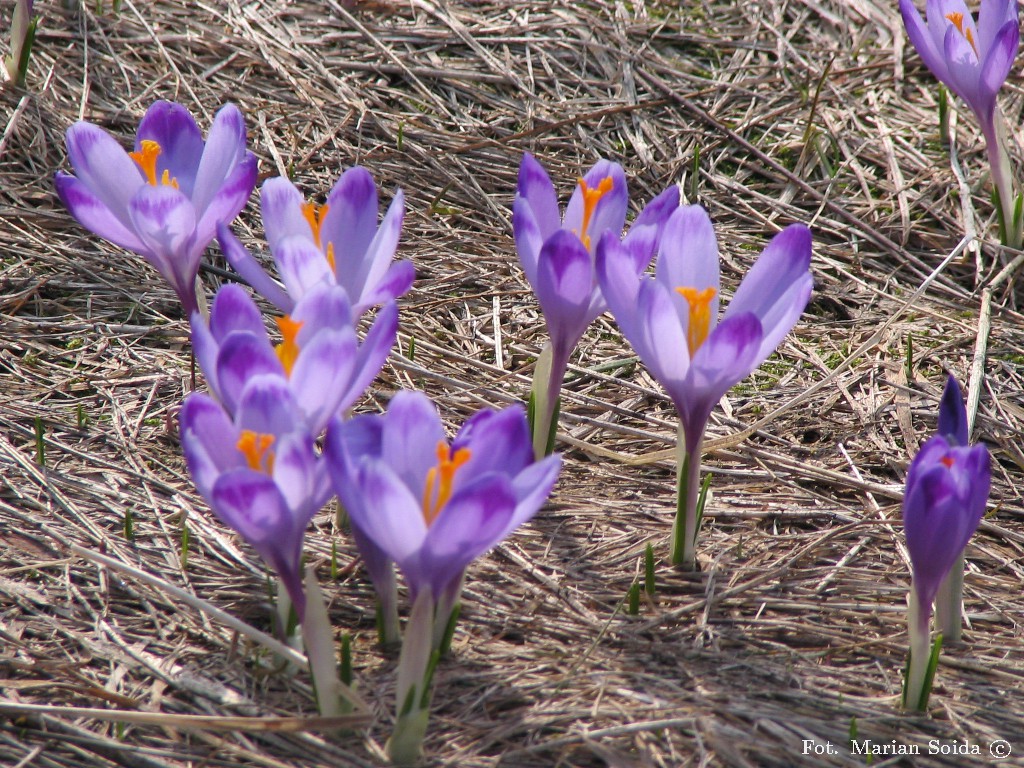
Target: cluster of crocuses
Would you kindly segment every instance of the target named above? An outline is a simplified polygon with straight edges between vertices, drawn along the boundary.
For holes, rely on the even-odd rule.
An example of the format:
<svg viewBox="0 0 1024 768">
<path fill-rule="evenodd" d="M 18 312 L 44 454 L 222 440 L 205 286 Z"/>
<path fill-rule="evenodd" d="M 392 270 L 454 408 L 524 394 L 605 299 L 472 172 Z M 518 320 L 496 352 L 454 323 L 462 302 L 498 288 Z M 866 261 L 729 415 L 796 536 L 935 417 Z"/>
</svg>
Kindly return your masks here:
<svg viewBox="0 0 1024 768">
<path fill-rule="evenodd" d="M 205 142 L 193 117 L 181 105 L 160 101 L 147 110 L 130 153 L 101 128 L 82 122 L 67 130 L 67 147 L 74 174 L 58 173 L 57 192 L 78 221 L 97 234 L 146 258 L 174 288 L 190 320 L 193 350 L 211 392 L 189 394 L 181 410 L 181 443 L 193 481 L 220 520 L 240 533 L 281 579 L 278 612 L 284 635 L 300 625 L 323 714 L 344 712 L 346 688 L 338 679 L 331 631 L 312 572 L 302 573 L 303 539 L 311 518 L 338 492 L 380 601 L 382 635 L 387 642 L 400 639 L 394 567 L 403 573 L 414 607 L 406 624 L 398 677 L 397 719 L 388 750 L 397 763 L 416 758 L 426 729 L 432 672 L 454 629 L 464 572 L 470 563 L 532 517 L 548 497 L 561 467 L 557 455 L 535 461 L 524 408 L 479 411 L 449 441 L 436 408 L 421 392 L 395 394 L 385 414 L 350 417 L 350 411 L 378 375 L 395 342 L 398 326 L 397 299 L 411 287 L 415 271 L 409 262 L 392 262 L 401 231 L 405 200 L 399 190 L 379 225 L 377 188 L 369 172 L 356 166 L 344 172 L 322 206 L 307 202 L 288 179 L 266 180 L 259 195 L 265 232 L 281 283 L 271 277 L 228 229 L 249 198 L 256 182 L 256 158 L 247 150 L 243 117 L 232 104 L 220 109 Z M 247 282 L 280 311 L 272 333 L 247 288 L 229 283 L 217 291 L 208 314 L 198 275 L 200 258 L 216 234 L 228 260 Z M 361 342 L 356 330 L 361 324 L 370 324 Z"/>
<path fill-rule="evenodd" d="M 143 256 L 172 285 L 190 321 L 194 354 L 210 391 L 189 394 L 181 410 L 181 440 L 189 471 L 214 513 L 256 549 L 280 579 L 278 615 L 285 636 L 300 625 L 323 714 L 343 712 L 346 687 L 337 680 L 330 629 L 312 570 L 302 571 L 303 540 L 309 521 L 336 493 L 377 593 L 382 640 L 401 641 L 396 720 L 388 751 L 397 763 L 417 758 L 427 726 L 433 671 L 453 632 L 467 565 L 533 516 L 548 497 L 561 468 L 555 445 L 562 381 L 577 344 L 595 317 L 608 309 L 653 376 L 664 386 L 679 413 L 677 503 L 671 562 L 694 568 L 703 497 L 698 494 L 702 442 L 713 409 L 726 392 L 770 356 L 804 311 L 812 289 L 810 229 L 793 223 L 773 237 L 720 315 L 719 251 L 713 225 L 702 207 L 683 205 L 674 184 L 651 201 L 624 232 L 629 199 L 622 167 L 603 159 L 580 179 L 561 218 L 555 186 L 533 156 L 523 156 L 513 211 L 514 241 L 527 278 L 538 296 L 552 339 L 538 359 L 528 412 L 519 406 L 478 412 L 449 440 L 435 405 L 420 392 L 398 392 L 383 415 L 350 415 L 390 355 L 398 329 L 397 301 L 415 279 L 411 263 L 393 260 L 402 227 L 404 200 L 399 190 L 381 221 L 376 184 L 367 170 L 356 167 L 344 172 L 322 206 L 306 201 L 289 179 L 269 178 L 259 194 L 263 225 L 278 277 L 270 275 L 229 229 L 256 186 L 256 159 L 247 149 L 243 117 L 232 104 L 219 110 L 205 142 L 193 117 L 180 105 L 162 101 L 152 105 L 141 122 L 132 153 L 99 127 L 79 122 L 67 131 L 68 154 L 75 173 L 56 175 L 57 192 L 79 222 L 103 238 Z M 939 425 L 945 452 L 923 451 L 908 476 L 908 541 L 916 519 L 957 513 L 944 488 L 981 502 L 987 497 L 963 429 Z M 271 330 L 247 288 L 227 283 L 208 306 L 198 274 L 202 255 L 216 235 L 227 259 L 246 283 L 278 310 Z M 918 559 L 949 572 L 933 543 L 913 544 L 916 604 L 930 612 L 932 576 L 918 576 Z M 403 634 L 399 621 L 396 568 L 405 579 L 412 607 Z M 958 534 L 953 545 L 961 553 L 967 538 Z"/>
</svg>

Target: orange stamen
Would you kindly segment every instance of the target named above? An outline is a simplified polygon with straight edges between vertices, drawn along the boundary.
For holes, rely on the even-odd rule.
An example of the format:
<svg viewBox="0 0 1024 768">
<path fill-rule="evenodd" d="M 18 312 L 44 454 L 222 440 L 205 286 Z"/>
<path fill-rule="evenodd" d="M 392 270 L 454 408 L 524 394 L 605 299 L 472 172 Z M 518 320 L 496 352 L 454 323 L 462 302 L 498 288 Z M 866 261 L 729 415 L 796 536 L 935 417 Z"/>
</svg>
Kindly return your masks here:
<svg viewBox="0 0 1024 768">
<path fill-rule="evenodd" d="M 591 240 L 587 230 L 597 204 L 605 194 L 613 189 L 613 180 L 610 176 L 602 179 L 595 189 L 588 187 L 587 182 L 582 177 L 577 181 L 583 196 L 583 217 L 580 231 L 576 233 L 586 248 L 590 251 L 591 245 Z"/>
<path fill-rule="evenodd" d="M 432 523 L 451 496 L 454 477 L 458 469 L 466 463 L 471 457 L 470 451 L 465 448 L 458 449 L 452 456 L 450 446 L 443 440 L 437 444 L 436 454 L 438 459 L 438 465 L 430 469 L 427 475 L 422 502 L 424 520 L 428 526 Z"/>
<path fill-rule="evenodd" d="M 689 304 L 689 318 L 687 334 L 688 347 L 691 359 L 706 339 L 710 329 L 711 321 L 711 304 L 717 294 L 716 288 L 710 287 L 700 290 L 689 287 L 679 287 L 675 289 Z"/>
<path fill-rule="evenodd" d="M 139 166 L 145 174 L 150 185 L 157 186 L 158 184 L 156 172 L 156 166 L 157 158 L 162 149 L 156 141 L 148 140 L 142 140 L 140 151 L 128 153 L 129 155 Z"/>
<path fill-rule="evenodd" d="M 275 439 L 274 435 L 262 434 L 249 430 L 243 430 L 235 446 L 243 453 L 250 468 L 269 475 L 273 472 L 274 452 L 270 450 Z"/>
<path fill-rule="evenodd" d="M 952 468 L 954 464 L 954 459 L 950 456 L 945 456 L 940 459 L 941 463 L 948 468 Z"/>
<path fill-rule="evenodd" d="M 297 341 L 297 335 L 303 325 L 302 321 L 294 321 L 288 315 L 274 318 L 282 335 L 282 342 L 275 346 L 275 350 L 286 372 L 290 376 L 300 351 Z"/>
<path fill-rule="evenodd" d="M 157 158 L 162 151 L 158 142 L 151 140 L 142 140 L 140 151 L 128 153 L 130 157 L 138 164 L 146 176 L 148 183 L 153 186 L 165 185 L 178 189 L 179 185 L 176 180 L 170 176 L 169 170 L 165 169 L 160 179 L 157 178 Z"/>
<path fill-rule="evenodd" d="M 967 40 L 977 56 L 978 51 L 974 40 L 973 33 L 970 27 L 965 28 L 964 21 L 964 14 L 957 12 L 948 13 L 946 17 Z"/>
<path fill-rule="evenodd" d="M 325 217 L 329 209 L 328 205 L 317 206 L 313 203 L 303 203 L 302 208 L 302 214 L 310 226 L 311 232 L 318 247 L 322 249 L 321 236 L 321 228 Z"/>
<path fill-rule="evenodd" d="M 336 267 L 334 249 L 333 242 L 329 242 L 327 246 L 325 254 L 327 260 L 332 272 L 336 272 Z"/>
</svg>

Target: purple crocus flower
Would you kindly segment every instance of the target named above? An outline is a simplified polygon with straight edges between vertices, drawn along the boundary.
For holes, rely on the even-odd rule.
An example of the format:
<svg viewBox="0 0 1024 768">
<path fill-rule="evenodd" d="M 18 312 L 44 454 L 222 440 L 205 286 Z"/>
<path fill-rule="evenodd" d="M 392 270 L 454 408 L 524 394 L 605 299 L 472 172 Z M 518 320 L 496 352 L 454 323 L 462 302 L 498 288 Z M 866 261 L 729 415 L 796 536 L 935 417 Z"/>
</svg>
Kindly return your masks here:
<svg viewBox="0 0 1024 768">
<path fill-rule="evenodd" d="M 984 445 L 969 446 L 952 443 L 939 434 L 925 443 L 911 464 L 907 475 L 903 511 L 905 533 L 913 571 L 914 588 L 921 604 L 929 611 L 941 583 L 977 528 L 984 514 L 990 486 L 990 457 Z"/>
<path fill-rule="evenodd" d="M 232 220 L 245 205 L 256 182 L 257 160 L 247 149 L 243 115 L 230 103 L 219 109 L 206 143 L 193 117 L 182 105 L 158 100 L 148 109 L 139 126 L 134 152 L 128 154 L 108 132 L 87 122 L 79 122 L 69 128 L 66 135 L 69 159 L 76 175 L 58 172 L 54 180 L 59 196 L 79 223 L 104 239 L 143 256 L 173 286 L 188 316 L 198 308 L 195 284 L 201 255 L 215 235 L 217 223 Z"/>
<path fill-rule="evenodd" d="M 534 387 L 542 400 L 538 423 L 535 427 L 535 446 L 546 445 L 552 417 L 570 355 L 591 322 L 608 308 L 594 270 L 594 247 L 604 233 L 609 232 L 622 243 L 616 254 L 634 275 L 642 272 L 656 251 L 664 222 L 680 202 L 677 186 L 670 187 L 648 204 L 622 238 L 629 197 L 625 177 L 620 165 L 602 159 L 581 178 L 570 199 L 563 219 L 559 220 L 557 195 L 549 176 L 532 155 L 526 153 L 522 158 L 513 210 L 513 227 L 517 251 L 527 279 L 537 295 L 550 335 L 550 372 L 547 380 Z"/>
<path fill-rule="evenodd" d="M 560 470 L 560 457 L 552 456 L 534 463 L 525 413 L 518 405 L 499 411 L 483 410 L 472 417 L 449 444 L 435 406 L 420 392 L 396 393 L 384 415 L 360 415 L 346 421 L 334 420 L 329 427 L 324 452 L 333 481 L 358 537 L 372 577 L 389 559 L 396 563 L 406 579 L 413 603 L 420 591 L 428 587 L 440 604 L 454 605 L 465 567 L 535 515 L 548 496 Z M 439 616 L 443 627 L 449 616 Z"/>
<path fill-rule="evenodd" d="M 680 513 L 686 512 L 685 541 L 681 541 L 682 527 L 677 532 L 673 563 L 693 563 L 700 450 L 710 412 L 727 391 L 761 364 L 775 349 L 805 309 L 811 290 L 811 231 L 804 225 L 792 224 L 773 238 L 739 287 L 719 322 L 719 250 L 708 214 L 698 205 L 676 208 L 664 227 L 655 277 L 637 274 L 617 238 L 607 233 L 597 245 L 597 271 L 604 296 L 624 336 L 673 401 L 680 415 L 680 487 L 688 498 L 680 498 Z"/>
<path fill-rule="evenodd" d="M 968 446 L 966 413 L 956 381 L 950 376 L 940 405 L 939 434 L 924 444 L 908 469 L 903 506 L 904 530 L 912 567 L 912 580 L 908 619 L 910 654 L 903 699 L 904 707 L 925 710 L 931 686 L 929 671 L 931 620 L 933 604 L 939 596 L 939 611 L 944 634 L 948 631 L 956 640 L 960 627 L 960 584 L 963 568 L 961 561 L 966 544 L 977 528 L 985 512 L 990 486 L 990 457 L 984 445 Z"/>
<path fill-rule="evenodd" d="M 181 412 L 181 440 L 188 468 L 199 491 L 222 522 L 239 533 L 279 575 L 302 621 L 306 602 L 300 572 L 301 545 L 308 522 L 332 494 L 322 460 L 316 454 L 312 435 L 303 427 L 302 413 L 285 379 L 272 373 L 251 375 L 243 388 L 233 416 L 207 394 L 193 393 L 186 399 Z"/>
<path fill-rule="evenodd" d="M 932 74 L 963 100 L 976 115 L 985 138 L 993 182 L 999 199 L 1003 243 L 1015 247 L 1021 246 L 1021 222 L 1015 216 L 1015 196 L 1002 116 L 997 106 L 996 95 L 1008 76 L 1016 56 L 1020 37 L 1017 0 L 982 0 L 977 23 L 963 0 L 928 0 L 926 7 L 927 22 L 923 20 L 912 0 L 900 0 L 899 6 L 910 41 Z"/>
<path fill-rule="evenodd" d="M 192 336 L 195 353 L 211 389 L 230 414 L 236 413 L 249 380 L 256 374 L 274 375 L 284 380 L 301 415 L 301 422 L 313 436 L 319 435 L 335 415 L 350 408 L 377 376 L 395 341 L 398 319 L 397 307 L 391 302 L 381 309 L 362 343 L 358 341 L 346 292 L 339 286 L 324 283 L 312 288 L 295 304 L 292 314 L 276 319 L 283 340 L 276 345 L 271 343 L 258 308 L 243 288 L 230 284 L 220 288 L 213 302 L 209 327 L 198 312 L 191 317 Z"/>
<path fill-rule="evenodd" d="M 1006 79 L 1014 61 L 1019 42 L 1017 0 L 982 0 L 977 24 L 963 0 L 928 0 L 926 8 L 927 22 L 923 20 L 912 0 L 900 0 L 899 6 L 910 41 L 934 76 L 965 101 L 983 124 L 991 121 L 996 102 L 996 94 Z"/>
<path fill-rule="evenodd" d="M 284 177 L 268 178 L 261 190 L 261 206 L 267 239 L 284 286 L 273 280 L 225 225 L 219 229 L 219 239 L 225 255 L 234 268 L 265 298 L 286 313 L 314 286 L 324 281 L 344 287 L 352 301 L 354 313 L 359 316 L 369 308 L 393 300 L 408 291 L 415 277 L 413 265 L 407 261 L 391 263 L 401 232 L 405 197 L 399 189 L 378 228 L 378 191 L 369 172 L 359 166 L 344 171 L 322 207 L 306 202 L 294 184 Z"/>
</svg>

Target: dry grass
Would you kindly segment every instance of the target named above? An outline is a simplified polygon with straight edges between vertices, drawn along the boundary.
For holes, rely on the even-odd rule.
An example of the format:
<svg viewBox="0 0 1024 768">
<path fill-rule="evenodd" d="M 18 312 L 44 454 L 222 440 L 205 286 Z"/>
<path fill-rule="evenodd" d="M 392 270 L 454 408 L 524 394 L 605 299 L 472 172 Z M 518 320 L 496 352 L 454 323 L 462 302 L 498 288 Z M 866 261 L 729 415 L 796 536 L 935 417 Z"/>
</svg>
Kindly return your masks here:
<svg viewBox="0 0 1024 768">
<path fill-rule="evenodd" d="M 183 101 L 207 127 L 221 102 L 240 104 L 265 176 L 291 170 L 306 194 L 322 197 L 345 165 L 365 164 L 389 197 L 399 185 L 409 197 L 401 254 L 417 264 L 417 286 L 402 302 L 401 346 L 361 409 L 377 410 L 398 387 L 425 388 L 454 425 L 480 405 L 522 400 L 546 331 L 515 256 L 508 219 L 521 152 L 535 152 L 568 194 L 572 178 L 602 155 L 622 161 L 637 202 L 678 181 L 710 210 L 724 246 L 723 285 L 732 290 L 766 239 L 789 221 L 810 222 L 815 232 L 815 298 L 792 337 L 716 411 L 706 466 L 715 476 L 696 577 L 662 570 L 658 595 L 633 618 L 621 609 L 647 541 L 665 555 L 673 505 L 672 469 L 663 456 L 675 436 L 673 408 L 605 316 L 590 330 L 574 359 L 563 408 L 565 470 L 551 502 L 533 523 L 471 569 L 453 655 L 439 670 L 428 749 L 433 766 L 733 766 L 864 765 L 847 747 L 852 722 L 862 738 L 922 746 L 925 755 L 903 764 L 963 766 L 969 758 L 927 755 L 927 740 L 1008 741 L 1024 755 L 1022 619 L 1021 376 L 1024 342 L 1013 279 L 992 280 L 1008 257 L 990 243 L 954 258 L 922 292 L 918 290 L 966 231 L 993 231 L 982 147 L 970 114 L 959 121 L 956 164 L 937 142 L 934 82 L 905 46 L 895 4 L 876 0 L 701 3 L 237 0 L 191 3 L 125 1 L 121 14 L 65 11 L 55 1 L 36 3 L 43 16 L 26 92 L 0 91 L 0 312 L 0 690 L 0 764 L 25 768 L 96 766 L 355 766 L 376 764 L 391 718 L 395 660 L 375 649 L 370 593 L 351 542 L 320 514 L 308 536 L 339 629 L 355 633 L 357 678 L 378 717 L 362 731 L 277 733 L 270 718 L 313 714 L 308 677 L 267 673 L 267 656 L 215 620 L 157 588 L 70 552 L 71 543 L 138 568 L 265 629 L 265 573 L 257 557 L 214 520 L 187 477 L 170 424 L 189 385 L 186 327 L 171 293 L 149 268 L 81 230 L 55 199 L 51 174 L 65 165 L 63 131 L 81 116 L 128 140 L 144 108 L 157 97 Z M 929 717 L 899 715 L 907 567 L 898 508 L 905 466 L 919 442 L 932 431 L 945 369 L 967 382 L 979 341 L 988 343 L 973 389 L 980 397 L 975 432 L 995 453 L 994 510 L 968 550 L 966 645 L 944 652 Z M 246 730 L 182 730 L 186 716 L 257 717 Z M 1021 124 L 1021 81 L 1015 72 L 1003 95 L 1010 126 Z M 801 754 L 802 739 L 833 742 L 838 753 L 828 759 Z M 253 203 L 236 228 L 249 243 L 262 237 Z M 117 711 L 164 714 L 161 727 L 127 722 Z M 339 547 L 342 575 L 331 584 L 327 564 L 333 542 Z M 178 556 L 185 523 L 192 535 L 187 568 Z M 44 433 L 45 464 L 37 463 L 36 419 Z M 127 512 L 134 518 L 134 540 L 122 534 Z M 45 705 L 25 715 L 10 703 Z M 106 709 L 105 718 L 63 707 Z"/>
</svg>

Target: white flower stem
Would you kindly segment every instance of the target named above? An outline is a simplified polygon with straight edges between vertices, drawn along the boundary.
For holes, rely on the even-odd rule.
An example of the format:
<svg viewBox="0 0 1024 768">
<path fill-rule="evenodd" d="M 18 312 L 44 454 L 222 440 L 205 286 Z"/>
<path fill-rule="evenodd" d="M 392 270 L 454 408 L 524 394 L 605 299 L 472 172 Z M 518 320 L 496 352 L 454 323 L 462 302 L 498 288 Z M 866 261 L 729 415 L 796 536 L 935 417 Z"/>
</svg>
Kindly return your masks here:
<svg viewBox="0 0 1024 768">
<path fill-rule="evenodd" d="M 924 711 L 928 699 L 921 700 L 927 681 L 929 663 L 931 655 L 930 621 L 931 617 L 931 606 L 922 607 L 912 584 L 908 598 L 908 632 L 909 638 L 908 659 L 904 682 L 903 701 L 903 709 Z"/>
<path fill-rule="evenodd" d="M 946 645 L 960 643 L 962 636 L 962 604 L 964 569 L 964 555 L 962 551 L 951 569 L 941 584 L 937 595 L 935 613 L 937 626 L 943 637 L 943 641 Z"/>
<path fill-rule="evenodd" d="M 435 601 L 429 588 L 425 588 L 418 595 L 407 623 L 397 673 L 396 700 L 396 722 L 391 736 L 386 745 L 387 756 L 395 765 L 411 765 L 418 761 L 422 753 L 422 744 L 428 727 L 432 676 L 439 654 L 433 647 Z"/>
</svg>

